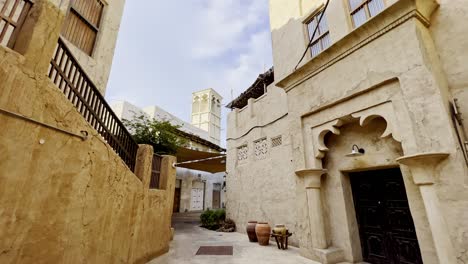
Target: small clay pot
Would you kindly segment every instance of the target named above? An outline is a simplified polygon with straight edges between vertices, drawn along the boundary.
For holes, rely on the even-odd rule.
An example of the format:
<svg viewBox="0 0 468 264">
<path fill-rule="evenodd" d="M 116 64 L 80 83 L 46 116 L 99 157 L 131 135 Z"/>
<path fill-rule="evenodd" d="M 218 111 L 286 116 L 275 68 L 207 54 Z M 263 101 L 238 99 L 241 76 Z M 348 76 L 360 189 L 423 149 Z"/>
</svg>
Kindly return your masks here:
<svg viewBox="0 0 468 264">
<path fill-rule="evenodd" d="M 256 233 L 259 245 L 265 246 L 269 245 L 269 241 L 271 229 L 270 225 L 266 222 L 258 222 L 255 228 Z"/>
<path fill-rule="evenodd" d="M 287 230 L 284 224 L 277 224 L 273 229 L 273 233 L 276 234 L 282 235 L 286 235 Z"/>
<path fill-rule="evenodd" d="M 248 223 L 246 229 L 248 237 L 250 242 L 258 242 L 256 233 L 255 228 L 257 224 L 257 221 L 248 221 Z"/>
</svg>

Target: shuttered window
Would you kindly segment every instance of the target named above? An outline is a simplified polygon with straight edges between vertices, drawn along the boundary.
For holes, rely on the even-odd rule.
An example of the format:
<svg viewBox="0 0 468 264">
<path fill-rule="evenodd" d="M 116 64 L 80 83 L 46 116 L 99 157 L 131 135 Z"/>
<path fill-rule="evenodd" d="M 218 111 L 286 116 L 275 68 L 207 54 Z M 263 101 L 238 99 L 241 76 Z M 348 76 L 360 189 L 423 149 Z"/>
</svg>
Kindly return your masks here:
<svg viewBox="0 0 468 264">
<path fill-rule="evenodd" d="M 0 0 L 0 45 L 6 46 L 10 48 L 13 48 L 17 37 L 19 32 L 28 13 L 33 3 L 32 0 Z"/>
<path fill-rule="evenodd" d="M 360 26 L 366 22 L 370 18 L 376 15 L 382 11 L 385 7 L 384 0 L 349 0 L 350 12 L 354 26 L 356 28 Z"/>
<path fill-rule="evenodd" d="M 314 57 L 320 53 L 320 52 L 329 47 L 331 43 L 330 38 L 328 26 L 325 13 L 321 20 L 316 33 L 315 34 L 310 48 L 312 57 Z M 321 16 L 322 12 L 320 12 L 313 17 L 307 24 L 308 31 L 309 35 L 309 41 L 312 36 Z"/>
<path fill-rule="evenodd" d="M 93 55 L 92 54 L 101 22 L 104 5 L 100 0 L 73 0 L 67 17 L 62 30 L 62 35 L 76 46 L 85 52 L 89 55 Z"/>
</svg>

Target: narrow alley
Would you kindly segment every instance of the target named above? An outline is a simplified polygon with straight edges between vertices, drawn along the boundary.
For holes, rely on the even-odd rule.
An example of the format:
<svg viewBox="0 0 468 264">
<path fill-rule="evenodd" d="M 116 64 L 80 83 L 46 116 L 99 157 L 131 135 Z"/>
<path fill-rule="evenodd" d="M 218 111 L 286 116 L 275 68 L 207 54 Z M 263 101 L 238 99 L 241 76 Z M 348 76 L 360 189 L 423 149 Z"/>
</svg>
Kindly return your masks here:
<svg viewBox="0 0 468 264">
<path fill-rule="evenodd" d="M 167 253 L 151 261 L 146 264 L 220 264 L 247 264 L 251 263 L 260 264 L 316 264 L 317 262 L 307 259 L 299 255 L 299 249 L 289 246 L 287 250 L 279 250 L 274 242 L 270 241 L 270 246 L 261 246 L 256 243 L 249 243 L 247 235 L 235 232 L 233 233 L 225 233 L 212 231 L 199 227 L 199 214 L 193 213 L 185 214 L 181 213 L 173 216 L 173 227 L 175 227 L 175 233 L 174 238 L 170 245 L 170 251 Z M 233 250 L 233 255 L 195 255 L 201 246 L 232 246 Z"/>
</svg>

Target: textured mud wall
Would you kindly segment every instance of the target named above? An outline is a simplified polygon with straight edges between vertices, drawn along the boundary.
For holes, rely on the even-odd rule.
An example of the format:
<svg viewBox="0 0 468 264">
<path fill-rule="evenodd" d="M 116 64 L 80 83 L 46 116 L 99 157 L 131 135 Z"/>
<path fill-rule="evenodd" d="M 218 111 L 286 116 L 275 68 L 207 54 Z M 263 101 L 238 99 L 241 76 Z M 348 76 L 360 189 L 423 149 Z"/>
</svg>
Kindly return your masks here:
<svg viewBox="0 0 468 264">
<path fill-rule="evenodd" d="M 144 263 L 149 259 L 167 251 L 170 237 L 170 223 L 175 182 L 175 170 L 170 165 L 174 161 L 174 157 L 164 157 L 162 175 L 166 190 L 148 190 L 151 167 L 152 148 L 145 146 L 139 148 L 136 173 L 144 180 L 139 179 L 86 121 L 67 99 L 50 81 L 46 75 L 48 65 L 58 38 L 63 13 L 48 1 L 37 1 L 27 21 L 24 34 L 20 35 L 18 49 L 23 55 L 0 46 L 0 109 L 10 111 L 77 134 L 84 130 L 90 134 L 86 142 L 79 138 L 11 116 L 0 110 L 0 227 L 0 263 Z"/>
</svg>

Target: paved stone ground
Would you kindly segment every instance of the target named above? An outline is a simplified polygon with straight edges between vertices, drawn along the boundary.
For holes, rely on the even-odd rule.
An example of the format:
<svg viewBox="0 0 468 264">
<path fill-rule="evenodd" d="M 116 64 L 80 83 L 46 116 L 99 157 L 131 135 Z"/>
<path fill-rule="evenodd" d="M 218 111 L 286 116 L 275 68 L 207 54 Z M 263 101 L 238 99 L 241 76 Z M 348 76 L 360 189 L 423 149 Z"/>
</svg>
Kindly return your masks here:
<svg viewBox="0 0 468 264">
<path fill-rule="evenodd" d="M 270 242 L 270 246 L 261 246 L 256 243 L 250 243 L 246 235 L 238 233 L 225 233 L 210 231 L 199 227 L 199 214 L 189 213 L 191 214 L 178 214 L 173 217 L 173 227 L 175 227 L 175 234 L 174 239 L 171 243 L 169 252 L 149 262 L 148 264 L 247 264 L 251 263 L 258 264 L 318 264 L 318 263 L 307 259 L 300 256 L 297 248 L 289 247 L 288 250 L 278 250 L 276 244 Z M 233 246 L 233 256 L 203 256 L 195 255 L 200 246 Z"/>
</svg>

